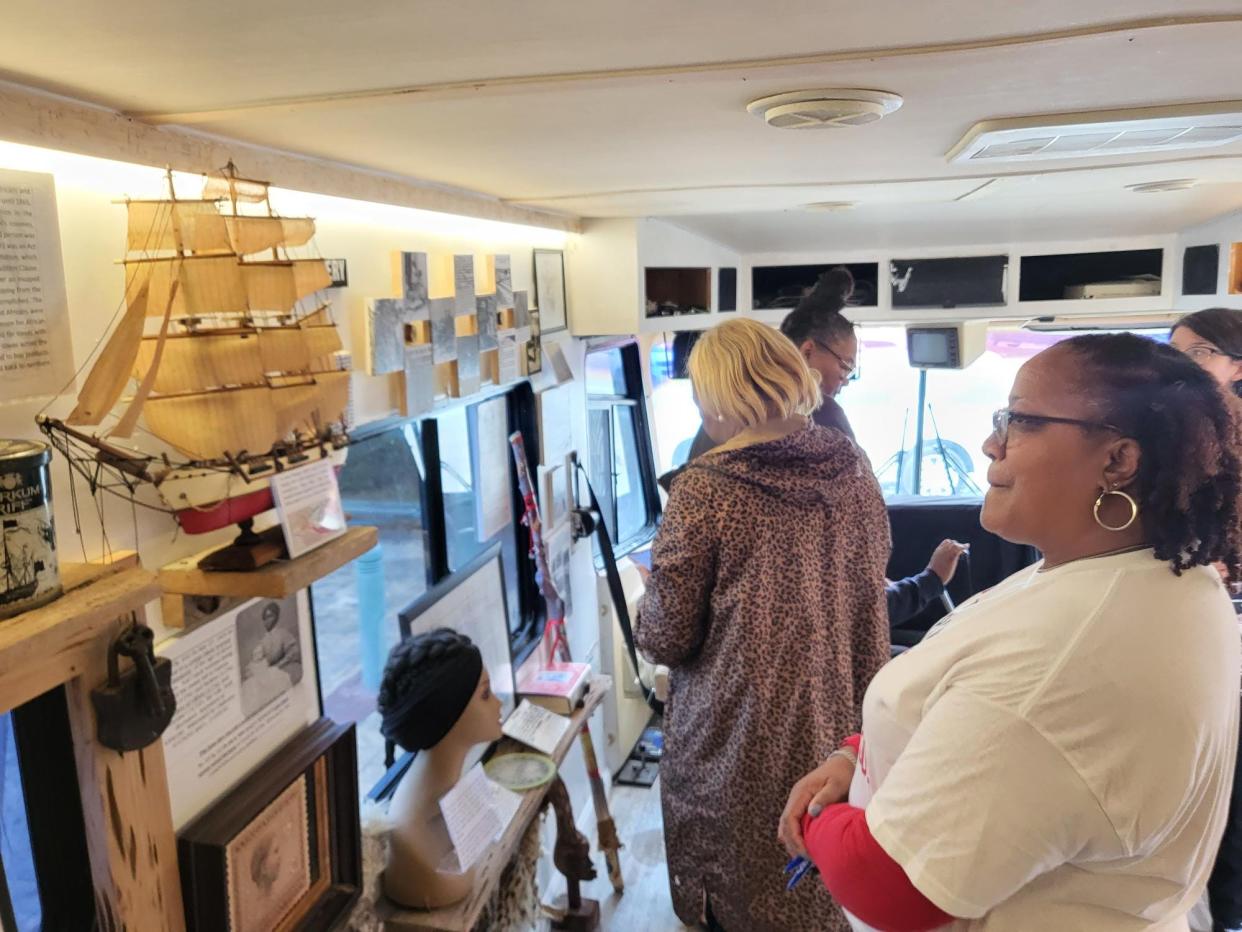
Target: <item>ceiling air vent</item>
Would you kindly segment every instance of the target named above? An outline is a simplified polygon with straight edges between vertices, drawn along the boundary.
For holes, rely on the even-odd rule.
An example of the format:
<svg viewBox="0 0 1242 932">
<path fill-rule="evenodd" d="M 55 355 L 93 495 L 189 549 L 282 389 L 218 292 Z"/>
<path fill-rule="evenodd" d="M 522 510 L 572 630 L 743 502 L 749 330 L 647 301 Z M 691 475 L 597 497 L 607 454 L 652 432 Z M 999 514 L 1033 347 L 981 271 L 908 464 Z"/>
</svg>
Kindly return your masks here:
<svg viewBox="0 0 1242 932">
<path fill-rule="evenodd" d="M 760 117 L 773 127 L 789 129 L 819 129 L 858 126 L 878 121 L 901 106 L 903 101 L 900 96 L 882 91 L 838 90 L 812 90 L 784 93 L 761 98 L 748 104 L 747 111 Z"/>
<path fill-rule="evenodd" d="M 960 163 L 986 163 L 1096 157 L 1217 147 L 1242 140 L 1242 101 L 1029 117 L 984 121 L 975 125 L 947 155 L 948 161 Z"/>
</svg>

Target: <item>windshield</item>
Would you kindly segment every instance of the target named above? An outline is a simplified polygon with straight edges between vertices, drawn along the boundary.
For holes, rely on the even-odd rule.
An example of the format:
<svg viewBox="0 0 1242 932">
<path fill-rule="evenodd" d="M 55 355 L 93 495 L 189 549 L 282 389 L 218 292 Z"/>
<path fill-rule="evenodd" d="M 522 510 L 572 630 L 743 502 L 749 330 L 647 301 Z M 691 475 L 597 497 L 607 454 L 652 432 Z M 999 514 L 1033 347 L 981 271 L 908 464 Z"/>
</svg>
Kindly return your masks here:
<svg viewBox="0 0 1242 932">
<path fill-rule="evenodd" d="M 992 412 L 1004 406 L 1017 371 L 1031 356 L 1077 333 L 1073 331 L 1036 332 L 1015 327 L 990 329 L 984 353 L 964 370 L 928 370 L 925 387 L 922 454 L 917 471 L 915 461 L 921 372 L 908 364 L 905 331 L 901 326 L 859 327 L 859 379 L 848 383 L 837 399 L 846 412 L 858 442 L 868 456 L 885 495 L 978 496 L 986 489 L 987 461 L 980 448 L 990 432 Z M 655 438 L 660 472 L 684 463 L 700 421 L 688 378 L 673 379 L 669 342 L 656 341 L 651 354 Z M 1167 342 L 1166 329 L 1134 331 L 1151 338 Z"/>
</svg>

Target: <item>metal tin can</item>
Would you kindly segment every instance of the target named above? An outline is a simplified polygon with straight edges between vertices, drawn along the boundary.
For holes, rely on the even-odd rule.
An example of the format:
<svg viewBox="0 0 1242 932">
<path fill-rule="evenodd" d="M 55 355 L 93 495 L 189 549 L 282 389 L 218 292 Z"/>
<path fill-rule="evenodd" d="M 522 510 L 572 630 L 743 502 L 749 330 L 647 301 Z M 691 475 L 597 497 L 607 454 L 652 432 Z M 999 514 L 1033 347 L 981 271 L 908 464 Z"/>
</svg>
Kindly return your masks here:
<svg viewBox="0 0 1242 932">
<path fill-rule="evenodd" d="M 51 448 L 46 444 L 38 441 L 0 439 L 0 619 L 7 618 L 54 600 L 62 593 L 57 556 L 50 479 Z"/>
</svg>

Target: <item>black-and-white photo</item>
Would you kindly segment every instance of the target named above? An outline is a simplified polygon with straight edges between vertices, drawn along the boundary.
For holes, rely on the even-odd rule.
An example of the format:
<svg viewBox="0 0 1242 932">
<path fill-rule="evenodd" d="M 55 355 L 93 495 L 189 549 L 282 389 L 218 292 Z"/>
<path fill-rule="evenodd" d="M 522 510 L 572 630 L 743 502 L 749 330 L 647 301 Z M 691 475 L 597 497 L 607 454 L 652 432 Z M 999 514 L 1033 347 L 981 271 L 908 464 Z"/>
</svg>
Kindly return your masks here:
<svg viewBox="0 0 1242 932">
<path fill-rule="evenodd" d="M 348 287 L 348 282 L 347 261 L 341 257 L 337 259 L 324 259 L 331 280 L 330 288 Z"/>
<path fill-rule="evenodd" d="M 243 715 L 248 718 L 299 683 L 303 675 L 303 647 L 299 630 L 296 595 L 280 600 L 260 600 L 239 612 L 236 624 L 238 655 L 241 677 L 241 703 Z"/>
</svg>

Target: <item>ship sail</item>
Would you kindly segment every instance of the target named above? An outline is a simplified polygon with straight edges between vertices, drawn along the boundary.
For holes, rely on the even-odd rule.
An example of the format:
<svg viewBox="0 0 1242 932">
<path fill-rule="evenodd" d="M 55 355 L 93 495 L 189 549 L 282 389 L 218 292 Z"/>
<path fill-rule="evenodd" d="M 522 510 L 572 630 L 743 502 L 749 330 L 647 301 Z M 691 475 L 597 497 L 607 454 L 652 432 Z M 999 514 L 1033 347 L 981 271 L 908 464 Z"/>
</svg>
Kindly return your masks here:
<svg viewBox="0 0 1242 932">
<path fill-rule="evenodd" d="M 184 333 L 168 337 L 163 348 L 163 357 L 155 378 L 154 391 L 161 395 L 198 391 L 211 388 L 261 384 L 269 373 L 303 373 L 328 367 L 330 358 L 343 347 L 335 325 L 235 329 Z M 141 340 L 132 374 L 139 379 L 150 370 L 158 344 L 158 338 L 150 337 Z"/>
<path fill-rule="evenodd" d="M 67 424 L 94 426 L 100 424 L 119 400 L 128 381 L 142 341 L 143 327 L 146 311 L 147 289 L 145 284 L 130 301 L 125 314 L 109 339 L 96 364 L 88 376 L 74 409 L 66 420 Z"/>
<path fill-rule="evenodd" d="M 315 368 L 325 368 L 327 359 L 343 348 L 339 334 L 334 325 L 291 328 L 266 328 L 259 330 L 259 350 L 265 372 L 305 372 Z"/>
<path fill-rule="evenodd" d="M 253 311 L 270 311 L 287 314 L 302 299 L 331 285 L 331 277 L 323 260 L 283 260 L 259 262 L 243 262 L 233 255 L 217 256 L 191 256 L 135 260 L 126 262 L 127 289 L 137 287 L 145 281 L 150 289 L 149 316 L 160 316 L 174 281 L 180 281 L 181 287 L 172 311 L 172 317 L 200 317 L 216 314 L 243 314 Z"/>
<path fill-rule="evenodd" d="M 238 255 L 252 255 L 274 247 L 289 247 L 305 245 L 313 237 L 315 230 L 314 221 L 308 218 L 259 217 L 236 216 L 222 218 L 226 228 L 231 249 Z"/>
<path fill-rule="evenodd" d="M 148 253 L 182 250 L 192 250 L 196 252 L 222 252 L 230 250 L 230 242 L 224 220 L 213 201 L 128 201 L 128 251 Z"/>
<path fill-rule="evenodd" d="M 186 455 L 196 460 L 224 459 L 229 456 L 266 453 L 273 446 L 274 438 L 279 438 L 269 388 L 263 386 L 213 392 L 147 398 L 143 410 L 148 429 Z"/>
<path fill-rule="evenodd" d="M 154 391 L 159 394 L 171 394 L 200 391 L 208 388 L 262 384 L 265 370 L 261 359 L 257 334 L 252 331 L 243 333 L 205 334 L 179 334 L 167 338 L 163 346 L 163 357 L 154 378 Z M 150 370 L 159 344 L 158 339 L 153 337 L 142 340 L 134 367 L 134 376 L 141 378 Z"/>
<path fill-rule="evenodd" d="M 348 371 L 330 371 L 295 379 L 287 377 L 275 380 L 269 385 L 169 396 L 154 396 L 147 399 L 143 410 L 148 428 L 180 451 L 197 460 L 223 459 L 233 455 L 266 453 L 273 445 L 299 429 L 319 431 L 324 426 L 340 418 L 348 402 Z"/>
</svg>

